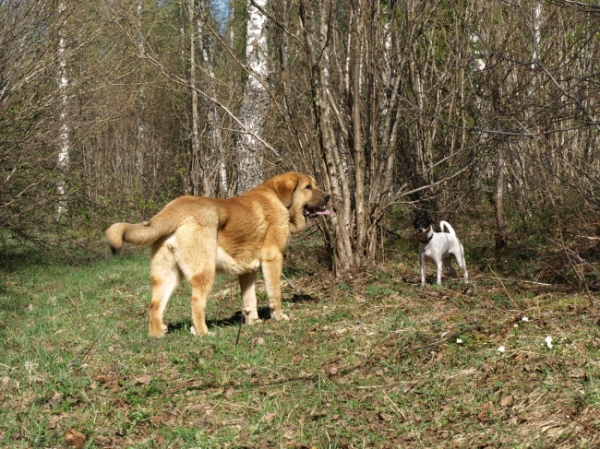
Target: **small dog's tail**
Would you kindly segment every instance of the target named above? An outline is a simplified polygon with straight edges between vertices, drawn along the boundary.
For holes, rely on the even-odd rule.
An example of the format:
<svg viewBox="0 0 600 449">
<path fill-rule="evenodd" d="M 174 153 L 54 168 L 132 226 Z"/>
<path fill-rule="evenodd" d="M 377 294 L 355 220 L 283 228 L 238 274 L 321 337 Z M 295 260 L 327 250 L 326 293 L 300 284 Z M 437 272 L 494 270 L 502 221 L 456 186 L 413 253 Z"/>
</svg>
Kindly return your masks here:
<svg viewBox="0 0 600 449">
<path fill-rule="evenodd" d="M 113 254 L 117 254 L 121 251 L 124 242 L 140 246 L 146 245 L 152 243 L 161 237 L 174 231 L 176 227 L 170 223 L 159 220 L 152 220 L 152 221 L 135 224 L 125 223 L 116 223 L 112 225 L 106 230 L 105 235 Z"/>
<path fill-rule="evenodd" d="M 456 235 L 454 230 L 450 224 L 448 222 L 444 221 L 440 221 L 439 225 L 441 230 L 442 230 L 443 232 L 445 227 L 449 233 L 454 236 Z"/>
</svg>

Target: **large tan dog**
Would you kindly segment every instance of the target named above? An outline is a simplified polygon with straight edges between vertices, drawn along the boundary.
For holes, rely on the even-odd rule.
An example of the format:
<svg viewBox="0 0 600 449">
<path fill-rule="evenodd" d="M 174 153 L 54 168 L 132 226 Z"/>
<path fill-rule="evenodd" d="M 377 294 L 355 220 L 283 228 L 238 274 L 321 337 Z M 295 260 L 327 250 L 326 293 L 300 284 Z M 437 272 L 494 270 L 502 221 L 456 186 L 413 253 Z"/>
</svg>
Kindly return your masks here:
<svg viewBox="0 0 600 449">
<path fill-rule="evenodd" d="M 317 187 L 314 178 L 300 173 L 290 172 L 272 178 L 245 194 L 229 199 L 183 196 L 172 201 L 148 222 L 136 224 L 116 223 L 107 229 L 106 236 L 113 253 L 117 253 L 125 242 L 141 246 L 153 243 L 151 267 L 152 297 L 149 321 L 150 336 L 162 337 L 168 328 L 163 322 L 163 315 L 169 299 L 183 275 L 192 285 L 191 309 L 194 334 L 206 335 L 208 331 L 205 321 L 205 306 L 217 272 L 238 275 L 242 294 L 245 323 L 251 324 L 259 319 L 255 289 L 255 279 L 258 268 L 262 267 L 272 318 L 279 320 L 289 319 L 282 311 L 280 281 L 282 270 L 283 252 L 291 235 L 306 229 L 306 217 L 330 214 L 326 207 L 330 196 Z"/>
</svg>

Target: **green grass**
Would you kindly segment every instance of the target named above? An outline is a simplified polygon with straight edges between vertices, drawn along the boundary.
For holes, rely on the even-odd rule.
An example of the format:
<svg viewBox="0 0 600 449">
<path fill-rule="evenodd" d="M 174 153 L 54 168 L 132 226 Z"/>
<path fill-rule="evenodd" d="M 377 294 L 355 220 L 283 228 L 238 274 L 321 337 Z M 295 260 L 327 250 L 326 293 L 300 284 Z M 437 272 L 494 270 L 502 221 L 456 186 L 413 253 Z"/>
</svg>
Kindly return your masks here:
<svg viewBox="0 0 600 449">
<path fill-rule="evenodd" d="M 236 280 L 221 277 L 208 305 L 209 328 L 216 336 L 199 338 L 189 334 L 189 288 L 182 283 L 165 312 L 171 331 L 161 340 L 147 337 L 147 311 L 150 294 L 147 253 L 131 253 L 81 266 L 58 263 L 38 256 L 19 262 L 8 257 L 0 270 L 0 447 L 34 448 L 47 447 L 129 448 L 334 448 L 491 447 L 495 448 L 598 447 L 600 441 L 600 331 L 596 306 L 599 298 L 557 287 L 502 279 L 502 274 L 471 262 L 470 273 L 477 289 L 468 293 L 460 282 L 447 279 L 442 287 L 418 288 L 418 269 L 414 252 L 398 252 L 397 258 L 342 280 L 332 278 L 320 265 L 309 244 L 302 240 L 286 254 L 286 275 L 296 288 L 284 285 L 284 306 L 291 319 L 287 324 L 268 320 L 254 327 L 240 326 L 235 316 L 241 305 Z M 268 305 L 261 285 L 259 292 L 260 306 Z M 304 301 L 292 301 L 294 293 L 308 295 Z M 552 349 L 544 340 L 553 337 Z"/>
</svg>

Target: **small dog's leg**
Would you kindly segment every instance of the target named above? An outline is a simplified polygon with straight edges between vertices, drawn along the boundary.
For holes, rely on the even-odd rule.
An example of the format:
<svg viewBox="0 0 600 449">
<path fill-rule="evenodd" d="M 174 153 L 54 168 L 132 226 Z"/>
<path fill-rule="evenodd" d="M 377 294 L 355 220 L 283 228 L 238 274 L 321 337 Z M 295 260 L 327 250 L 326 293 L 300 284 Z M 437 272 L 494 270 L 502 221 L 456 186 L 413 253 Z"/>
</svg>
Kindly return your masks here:
<svg viewBox="0 0 600 449">
<path fill-rule="evenodd" d="M 440 285 L 441 285 L 443 263 L 441 259 L 440 259 L 436 261 L 437 269 L 437 284 Z"/>
<path fill-rule="evenodd" d="M 420 255 L 420 263 L 421 283 L 421 287 L 425 287 L 426 285 L 426 268 L 424 255 Z"/>
<path fill-rule="evenodd" d="M 458 264 L 463 273 L 463 278 L 466 285 L 468 282 L 468 273 L 466 267 L 466 263 L 464 253 L 464 249 L 461 244 L 460 251 L 461 249 L 461 255 L 456 257 L 457 261 Z"/>
<path fill-rule="evenodd" d="M 450 257 L 446 257 L 443 259 L 444 265 L 445 266 L 447 271 L 451 276 L 455 278 L 457 277 L 457 273 L 453 266 L 452 265 L 452 261 L 453 257 L 451 255 Z"/>
<path fill-rule="evenodd" d="M 463 273 L 463 277 L 465 285 L 466 284 L 468 284 L 468 273 L 466 268 L 466 264 L 463 259 L 462 264 L 459 261 L 459 266 L 461 269 Z"/>
</svg>

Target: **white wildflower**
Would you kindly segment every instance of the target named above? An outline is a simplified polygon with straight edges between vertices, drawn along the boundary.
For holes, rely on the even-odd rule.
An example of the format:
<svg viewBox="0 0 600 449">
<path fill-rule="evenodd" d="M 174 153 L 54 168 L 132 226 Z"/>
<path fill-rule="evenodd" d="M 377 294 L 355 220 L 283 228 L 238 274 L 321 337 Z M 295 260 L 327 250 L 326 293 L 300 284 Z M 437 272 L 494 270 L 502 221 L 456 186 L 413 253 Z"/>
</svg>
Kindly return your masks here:
<svg viewBox="0 0 600 449">
<path fill-rule="evenodd" d="M 463 342 L 463 340 L 459 338 L 457 338 L 456 343 L 458 344 L 462 344 Z"/>
<path fill-rule="evenodd" d="M 499 348 L 498 346 L 498 350 L 500 353 L 504 353 L 505 351 L 505 346 L 500 346 Z"/>
<path fill-rule="evenodd" d="M 35 362 L 29 361 L 25 361 L 24 366 L 30 376 L 36 370 L 38 366 L 39 365 Z"/>
<path fill-rule="evenodd" d="M 552 349 L 553 346 L 552 343 L 553 340 L 551 336 L 547 336 L 545 339 L 545 342 L 548 348 L 551 349 Z"/>
<path fill-rule="evenodd" d="M 530 319 L 526 316 L 523 316 L 521 319 L 521 321 L 528 322 L 529 320 Z"/>
</svg>

